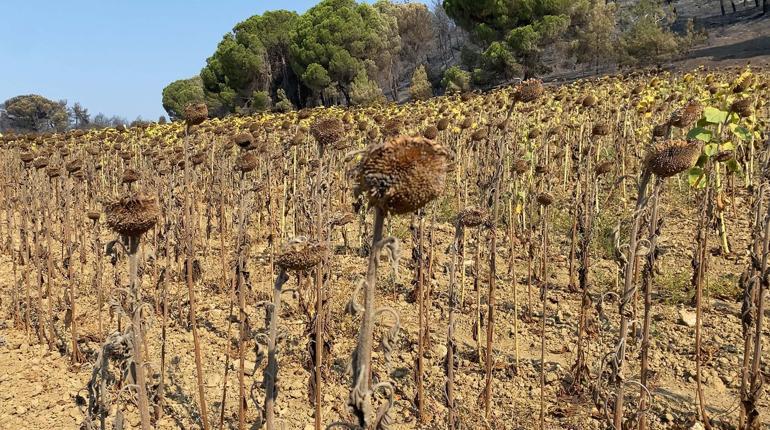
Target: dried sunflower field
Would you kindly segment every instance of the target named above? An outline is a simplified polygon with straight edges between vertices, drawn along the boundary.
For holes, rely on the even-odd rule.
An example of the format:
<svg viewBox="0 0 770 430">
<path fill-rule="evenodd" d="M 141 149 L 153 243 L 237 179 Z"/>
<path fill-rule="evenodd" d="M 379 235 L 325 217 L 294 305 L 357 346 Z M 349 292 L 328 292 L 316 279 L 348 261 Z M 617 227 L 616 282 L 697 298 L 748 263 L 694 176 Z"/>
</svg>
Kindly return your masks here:
<svg viewBox="0 0 770 430">
<path fill-rule="evenodd" d="M 3 135 L 0 156 L 0 426 L 4 429 L 480 429 L 766 429 L 770 422 L 767 305 L 770 282 L 770 73 L 760 68 L 636 73 L 551 85 L 532 80 L 486 93 L 466 93 L 382 108 L 320 108 L 210 120 L 205 106 L 188 105 L 184 120 L 170 124 L 41 135 Z"/>
</svg>

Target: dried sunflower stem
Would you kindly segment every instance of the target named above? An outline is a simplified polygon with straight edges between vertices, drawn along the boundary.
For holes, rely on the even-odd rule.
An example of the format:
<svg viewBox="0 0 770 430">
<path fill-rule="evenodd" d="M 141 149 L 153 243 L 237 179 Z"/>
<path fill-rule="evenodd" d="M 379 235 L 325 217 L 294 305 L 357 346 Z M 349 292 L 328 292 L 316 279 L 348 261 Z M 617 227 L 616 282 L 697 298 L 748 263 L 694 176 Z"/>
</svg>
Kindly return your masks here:
<svg viewBox="0 0 770 430">
<path fill-rule="evenodd" d="M 322 402 L 322 375 L 321 373 L 323 361 L 323 330 L 325 325 L 323 307 L 323 265 L 319 265 L 315 271 L 316 314 L 315 341 L 315 364 L 314 368 L 315 400 L 315 430 L 321 430 L 322 424 L 321 404 Z M 323 222 L 323 200 L 322 196 L 323 182 L 323 163 L 324 149 L 322 145 L 318 145 L 318 165 L 316 173 L 316 188 L 314 197 L 316 205 L 316 234 L 319 241 L 323 239 L 323 234 L 322 230 Z"/>
<path fill-rule="evenodd" d="M 491 412 L 492 394 L 493 389 L 492 384 L 492 374 L 494 366 L 493 345 L 494 347 L 494 332 L 496 297 L 496 283 L 497 273 L 496 269 L 497 245 L 497 226 L 499 218 L 500 188 L 503 181 L 503 160 L 505 160 L 506 150 L 505 142 L 497 141 L 497 151 L 498 161 L 495 167 L 494 175 L 492 179 L 493 188 L 492 199 L 492 215 L 489 226 L 490 242 L 489 279 L 487 305 L 487 317 L 485 369 L 485 379 L 484 398 L 485 418 L 489 420 Z"/>
<path fill-rule="evenodd" d="M 697 241 L 692 263 L 694 271 L 692 281 L 695 291 L 696 322 L 695 327 L 695 350 L 696 372 L 696 393 L 698 400 L 699 416 L 707 430 L 711 429 L 710 421 L 706 409 L 705 399 L 702 386 L 702 361 L 701 357 L 702 327 L 702 295 L 703 285 L 705 281 L 707 261 L 707 242 L 708 236 L 707 231 L 710 215 L 710 207 L 709 209 L 712 190 L 708 185 L 702 198 L 700 218 L 696 234 Z"/>
<path fill-rule="evenodd" d="M 103 306 L 104 298 L 102 283 L 102 264 L 100 252 L 101 252 L 101 246 L 99 238 L 99 225 L 98 219 L 93 221 L 92 237 L 95 265 L 95 270 L 93 282 L 97 292 L 98 333 L 100 338 L 104 337 L 103 320 L 103 314 L 102 310 Z"/>
<path fill-rule="evenodd" d="M 416 267 L 417 271 L 418 316 L 418 351 L 416 375 L 417 393 L 418 421 L 420 425 L 424 424 L 425 405 L 424 382 L 423 378 L 424 366 L 425 337 L 424 334 L 426 329 L 425 324 L 425 310 L 424 306 L 425 294 L 424 270 L 425 271 L 423 254 L 424 252 L 424 214 L 420 210 L 419 219 L 418 246 Z"/>
<path fill-rule="evenodd" d="M 751 369 L 749 374 L 750 382 L 749 391 L 746 404 L 748 410 L 746 414 L 746 430 L 758 430 L 762 423 L 756 406 L 762 391 L 762 377 L 760 371 L 760 366 L 762 359 L 762 325 L 765 309 L 765 297 L 768 286 L 768 280 L 767 273 L 770 256 L 770 207 L 769 205 L 765 218 L 764 235 L 762 245 L 762 253 L 761 272 L 763 275 L 758 283 L 758 290 L 756 293 L 756 310 L 753 352 Z"/>
<path fill-rule="evenodd" d="M 71 199 L 74 191 L 70 188 L 67 188 L 64 200 L 64 235 L 63 239 L 66 250 L 66 257 L 68 262 L 67 267 L 68 290 L 69 294 L 71 341 L 71 364 L 80 364 L 84 359 L 78 345 L 78 329 L 76 309 L 77 297 L 77 286 L 78 282 L 75 278 L 74 272 L 73 243 L 70 236 L 70 213 Z"/>
<path fill-rule="evenodd" d="M 624 392 L 625 380 L 622 372 L 625 359 L 625 349 L 630 316 L 627 312 L 627 308 L 637 288 L 633 283 L 637 250 L 637 241 L 643 210 L 646 204 L 646 192 L 651 173 L 645 170 L 639 181 L 637 191 L 637 201 L 630 231 L 628 254 L 625 261 L 623 293 L 620 298 L 619 302 L 620 326 L 617 346 L 616 367 L 614 378 L 616 385 L 616 395 L 613 422 L 614 428 L 618 430 L 622 429 L 624 409 Z"/>
<path fill-rule="evenodd" d="M 547 307 L 548 273 L 548 206 L 543 206 L 542 219 L 542 262 L 543 268 L 542 291 L 542 302 L 541 329 L 540 337 L 541 343 L 541 347 L 540 351 L 541 355 L 540 382 L 540 429 L 545 430 L 545 330 L 545 326 Z"/>
<path fill-rule="evenodd" d="M 128 254 L 129 266 L 130 288 L 133 298 L 132 320 L 133 340 L 133 359 L 135 363 L 138 403 L 142 430 L 149 430 L 152 428 L 150 420 L 148 396 L 146 390 L 146 382 L 144 366 L 144 360 L 141 348 L 143 341 L 143 331 L 141 323 L 141 310 L 142 306 L 140 286 L 138 280 L 138 252 L 141 236 L 128 236 Z"/>
<path fill-rule="evenodd" d="M 371 361 L 373 342 L 373 332 L 375 320 L 375 310 L 374 306 L 377 269 L 379 253 L 375 246 L 382 240 L 385 213 L 380 207 L 375 207 L 372 246 L 370 252 L 365 286 L 364 305 L 364 313 L 358 336 L 356 349 L 353 355 L 352 365 L 353 371 L 353 382 L 350 395 L 349 404 L 353 409 L 359 425 L 366 430 L 371 424 L 368 414 L 372 408 L 370 395 L 371 383 Z"/>
<path fill-rule="evenodd" d="M 659 202 L 663 181 L 659 179 L 651 197 L 651 204 L 648 234 L 649 247 L 646 264 L 642 276 L 642 286 L 644 298 L 644 307 L 643 328 L 640 358 L 640 383 L 641 387 L 639 401 L 639 417 L 638 430 L 647 430 L 647 416 L 646 412 L 648 393 L 646 387 L 648 383 L 649 351 L 650 346 L 652 291 L 657 255 L 657 244 L 661 226 L 658 210 Z"/>
<path fill-rule="evenodd" d="M 576 360 L 573 369 L 573 389 L 577 391 L 581 389 L 580 387 L 588 378 L 589 372 L 586 360 L 587 340 L 587 320 L 591 302 L 589 277 L 590 273 L 590 249 L 593 221 L 595 214 L 590 200 L 596 190 L 590 186 L 593 182 L 589 176 L 590 168 L 590 156 L 585 168 L 585 180 L 586 188 L 580 201 L 576 205 L 575 218 L 576 222 L 575 233 L 579 233 L 580 238 L 576 251 L 576 256 L 580 263 L 577 269 L 578 285 L 581 292 L 581 298 L 580 313 L 578 321 L 578 334 Z"/>
<path fill-rule="evenodd" d="M 757 403 L 762 392 L 762 380 L 760 371 L 762 348 L 762 320 L 765 312 L 764 296 L 768 287 L 767 271 L 770 254 L 770 204 L 765 210 L 764 220 L 762 216 L 763 204 L 767 204 L 766 197 L 768 190 L 768 152 L 763 152 L 757 162 L 763 165 L 754 197 L 754 218 L 752 224 L 752 236 L 753 242 L 749 249 L 751 258 L 748 269 L 741 278 L 744 289 L 743 303 L 741 312 L 744 343 L 743 360 L 741 372 L 740 400 L 742 405 L 739 421 L 738 430 L 759 430 L 762 423 Z"/>
<path fill-rule="evenodd" d="M 201 357 L 200 342 L 197 327 L 196 302 L 193 277 L 193 262 L 195 255 L 195 231 L 196 227 L 192 224 L 195 222 L 193 207 L 195 201 L 189 197 L 192 191 L 190 180 L 189 143 L 189 138 L 186 128 L 185 143 L 185 153 L 184 186 L 187 191 L 185 194 L 185 212 L 184 214 L 187 238 L 186 279 L 189 298 L 189 315 L 191 328 L 193 337 L 197 385 L 202 424 L 204 430 L 209 430 L 209 425 L 204 388 L 204 381 Z"/>
<path fill-rule="evenodd" d="M 52 227 L 50 223 L 45 228 L 45 235 L 47 255 L 47 282 L 46 291 L 48 307 L 48 313 L 49 317 L 47 320 L 50 332 L 48 339 L 50 349 L 54 351 L 55 347 L 54 341 L 57 336 L 53 319 L 49 316 L 53 315 L 53 299 L 52 295 L 54 291 L 53 284 L 54 265 L 53 264 L 53 250 L 51 242 L 51 231 Z M 44 219 L 49 219 L 44 214 Z M 48 215 L 50 215 L 50 211 L 48 211 Z"/>
<path fill-rule="evenodd" d="M 457 301 L 456 292 L 457 272 L 459 248 L 464 240 L 464 228 L 461 222 L 457 222 L 455 232 L 455 238 L 451 248 L 452 254 L 452 262 L 450 268 L 450 279 L 448 295 L 448 319 L 447 342 L 447 351 L 445 367 L 447 381 L 446 382 L 446 396 L 448 416 L 448 430 L 455 430 L 458 426 L 455 407 L 454 384 L 454 371 L 455 361 L 454 357 L 455 343 L 454 333 Z"/>
<path fill-rule="evenodd" d="M 12 250 L 14 249 L 13 230 L 14 230 L 13 199 L 12 194 L 15 188 L 11 186 L 10 181 L 4 181 L 4 198 L 6 221 L 5 223 L 6 227 L 7 239 L 2 244 L 4 251 L 11 256 L 13 279 L 13 285 L 17 285 L 18 279 L 17 256 Z M 25 334 L 29 342 L 31 323 L 30 313 L 31 308 L 30 282 L 24 282 L 24 291 L 26 304 L 26 308 L 23 318 L 23 323 L 25 330 Z M 22 323 L 21 298 L 17 297 L 14 301 L 15 305 L 15 319 L 17 323 Z M 28 214 L 29 208 L 25 207 L 22 213 L 22 217 Z M 26 174 L 21 181 L 26 182 Z"/>
<path fill-rule="evenodd" d="M 758 273 L 761 269 L 761 263 L 760 255 L 764 255 L 762 246 L 767 236 L 763 236 L 761 227 L 764 196 L 767 191 L 767 183 L 760 183 L 754 193 L 753 216 L 751 227 L 752 244 L 749 246 L 750 262 L 746 271 L 741 277 L 739 282 L 743 289 L 741 316 L 743 343 L 743 357 L 741 371 L 740 401 L 742 406 L 739 414 L 738 429 L 745 429 L 746 416 L 751 413 L 752 405 L 748 402 L 749 398 L 748 388 L 749 382 L 749 372 L 751 356 L 752 332 L 754 321 L 753 316 L 758 280 Z"/>
<path fill-rule="evenodd" d="M 44 317 L 43 304 L 43 265 L 40 254 L 43 248 L 40 239 L 41 233 L 43 228 L 42 223 L 44 216 L 43 210 L 39 203 L 33 204 L 35 217 L 33 218 L 34 237 L 37 238 L 32 260 L 36 270 L 36 281 L 37 298 L 36 302 L 37 310 L 39 316 L 37 324 L 37 328 L 38 338 L 41 343 L 44 341 L 48 342 L 49 349 L 53 349 L 53 339 L 46 335 L 46 321 Z M 26 239 L 24 235 L 20 241 L 21 246 Z M 28 319 L 31 306 L 27 311 L 27 317 Z M 21 224 L 25 224 L 23 218 Z"/>
<path fill-rule="evenodd" d="M 516 235 L 515 228 L 515 222 L 512 204 L 512 200 L 510 198 L 507 205 L 508 209 L 509 235 L 509 264 L 508 271 L 511 281 L 513 292 L 514 346 L 514 362 L 516 370 L 518 371 L 520 362 L 519 337 L 519 313 L 518 290 L 518 283 L 515 265 L 516 258 L 515 249 L 515 239 Z"/>
<path fill-rule="evenodd" d="M 227 335 L 228 343 L 231 336 L 234 304 L 235 300 L 235 292 L 231 284 L 228 289 L 227 262 L 225 247 L 225 230 L 224 221 L 225 217 L 224 204 L 225 197 L 224 188 L 224 178 L 220 178 L 219 184 L 220 186 L 220 193 L 218 209 L 218 228 L 220 251 L 221 274 L 220 285 L 221 290 L 227 289 L 229 298 L 228 322 L 227 327 Z M 229 342 L 225 352 L 225 361 L 221 402 L 219 428 L 222 430 L 224 426 L 224 422 L 227 400 L 227 386 L 229 373 L 231 350 Z"/>
<path fill-rule="evenodd" d="M 164 275 L 166 269 L 164 266 L 162 274 L 159 277 L 158 282 L 163 284 L 161 292 L 162 313 L 161 332 L 161 345 L 160 352 L 161 356 L 160 375 L 157 393 L 158 400 L 155 406 L 156 412 L 155 416 L 156 420 L 160 420 L 162 418 L 165 406 L 165 383 L 166 385 L 165 377 L 167 349 L 168 306 L 168 293 L 166 283 L 162 278 Z"/>
<path fill-rule="evenodd" d="M 267 350 L 268 348 L 268 363 L 264 372 L 265 390 L 265 408 L 266 426 L 267 430 L 275 430 L 275 417 L 274 408 L 277 395 L 276 385 L 278 373 L 278 366 L 276 350 L 277 332 L 278 321 L 280 317 L 282 287 L 289 278 L 284 269 L 280 269 L 275 281 L 273 292 L 272 310 L 269 325 Z"/>
<path fill-rule="evenodd" d="M 238 218 L 239 226 L 236 241 L 236 248 L 238 255 L 236 265 L 237 275 L 236 282 L 238 294 L 239 320 L 239 337 L 238 344 L 239 370 L 238 374 L 239 394 L 239 406 L 238 411 L 239 422 L 238 426 L 239 430 L 245 429 L 245 419 L 247 402 L 244 378 L 245 372 L 245 346 L 247 338 L 246 291 L 247 287 L 244 275 L 245 269 L 245 257 L 241 249 L 244 241 L 246 232 L 245 209 L 248 192 L 244 193 L 243 179 L 240 181 L 241 193 L 241 197 L 238 209 Z"/>
</svg>

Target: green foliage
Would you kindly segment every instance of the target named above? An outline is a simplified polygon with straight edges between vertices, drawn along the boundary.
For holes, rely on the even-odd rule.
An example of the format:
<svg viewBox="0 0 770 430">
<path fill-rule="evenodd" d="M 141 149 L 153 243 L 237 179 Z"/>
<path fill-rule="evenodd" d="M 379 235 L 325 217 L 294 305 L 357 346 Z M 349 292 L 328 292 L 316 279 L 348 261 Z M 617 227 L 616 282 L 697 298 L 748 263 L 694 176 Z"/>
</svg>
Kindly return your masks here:
<svg viewBox="0 0 770 430">
<path fill-rule="evenodd" d="M 728 173 L 744 176 L 744 169 L 735 157 L 720 160 L 720 154 L 732 154 L 745 150 L 744 145 L 752 145 L 754 136 L 750 130 L 751 121 L 744 123 L 741 116 L 729 110 L 723 110 L 713 106 L 706 106 L 703 110 L 702 116 L 694 127 L 687 132 L 687 139 L 700 141 L 703 145 L 701 154 L 697 161 L 696 165 L 688 170 L 688 182 L 691 187 L 701 189 L 710 185 L 711 177 L 708 166 L 710 160 L 717 164 L 716 174 L 718 178 L 714 182 L 718 192 L 721 192 L 722 182 L 720 178 L 719 164 L 723 163 Z"/>
<path fill-rule="evenodd" d="M 251 111 L 255 112 L 264 111 L 270 108 L 272 104 L 272 101 L 267 91 L 255 91 L 252 96 L 251 101 Z"/>
<path fill-rule="evenodd" d="M 359 75 L 363 68 L 363 64 L 359 61 L 353 58 L 347 50 L 337 49 L 332 55 L 328 68 L 330 76 L 333 79 L 339 82 L 351 82 Z"/>
<path fill-rule="evenodd" d="M 422 65 L 415 69 L 413 74 L 409 91 L 413 100 L 425 100 L 433 96 L 431 85 L 429 81 L 425 67 Z"/>
<path fill-rule="evenodd" d="M 481 81 L 489 78 L 498 80 L 512 72 L 523 73 L 527 77 L 549 71 L 543 59 L 546 50 L 558 51 L 564 39 L 577 62 L 596 66 L 621 62 L 655 62 L 665 60 L 690 46 L 698 37 L 690 28 L 686 37 L 679 37 L 670 31 L 672 14 L 665 9 L 659 0 L 643 0 L 625 3 L 584 0 L 444 0 L 443 5 L 448 15 L 471 36 L 474 52 L 482 54 L 475 56 L 466 54 L 462 57 L 465 65 L 474 69 L 474 80 Z M 502 55 L 500 42 L 512 57 Z M 510 64 L 519 64 L 522 70 L 511 69 Z"/>
<path fill-rule="evenodd" d="M 304 73 L 300 76 L 305 85 L 309 88 L 316 94 L 318 94 L 331 83 L 331 79 L 326 69 L 321 65 L 317 63 L 313 63 L 306 67 Z"/>
<path fill-rule="evenodd" d="M 619 48 L 620 44 L 620 31 L 617 25 L 617 11 L 616 4 L 601 2 L 596 2 L 587 14 L 586 23 L 577 30 L 576 37 L 572 44 L 572 50 L 578 62 L 583 63 L 591 63 L 597 67 L 602 63 L 606 64 L 615 62 L 621 57 Z"/>
<path fill-rule="evenodd" d="M 219 44 L 215 54 L 207 60 L 207 64 L 201 73 L 205 91 L 216 97 L 227 112 L 233 112 L 236 107 L 244 105 L 251 95 L 255 77 L 260 78 L 266 73 L 267 53 L 264 46 L 256 35 L 240 34 L 241 35 L 227 34 Z"/>
<path fill-rule="evenodd" d="M 162 103 L 164 108 L 172 120 L 176 120 L 182 118 L 185 106 L 191 103 L 197 103 L 205 101 L 205 98 L 202 79 L 198 76 L 188 79 L 178 80 L 170 84 L 163 89 L 162 96 Z"/>
<path fill-rule="evenodd" d="M 291 66 L 297 75 L 301 77 L 302 83 L 315 92 L 319 91 L 325 86 L 320 84 L 326 81 L 336 81 L 343 92 L 347 91 L 352 82 L 364 67 L 364 60 L 371 59 L 376 63 L 379 69 L 385 69 L 386 63 L 399 45 L 395 20 L 387 18 L 371 5 L 358 3 L 354 0 L 323 0 L 299 18 L 291 35 Z"/>
<path fill-rule="evenodd" d="M 512 78 L 522 72 L 521 64 L 518 64 L 511 51 L 501 42 L 493 42 L 482 55 L 481 61 L 482 69 L 493 76 L 502 76 L 508 79 Z M 480 83 L 479 79 L 474 76 L 474 80 Z"/>
<path fill-rule="evenodd" d="M 285 59 L 291 42 L 290 33 L 300 16 L 294 12 L 283 10 L 265 12 L 263 15 L 256 15 L 238 24 L 234 28 L 234 32 L 237 37 L 251 37 L 256 34 L 261 43 L 267 51 L 271 61 Z"/>
<path fill-rule="evenodd" d="M 715 125 L 720 124 L 726 121 L 728 116 L 728 112 L 719 109 L 711 106 L 709 106 L 704 109 L 703 114 L 703 119 L 709 124 Z"/>
<path fill-rule="evenodd" d="M 377 83 L 369 79 L 365 71 L 360 71 L 351 84 L 350 94 L 351 104 L 358 106 L 366 106 L 384 103 L 386 100 L 382 90 Z"/>
<path fill-rule="evenodd" d="M 8 128 L 20 131 L 30 132 L 63 131 L 67 129 L 69 124 L 69 118 L 66 106 L 66 101 L 53 101 L 38 95 L 22 95 L 8 99 L 3 103 L 5 110 L 3 113 L 2 123 L 7 124 Z"/>
<path fill-rule="evenodd" d="M 696 139 L 706 143 L 710 142 L 712 136 L 712 132 L 706 128 L 700 127 L 696 127 L 688 132 L 687 137 L 689 139 Z"/>
<path fill-rule="evenodd" d="M 444 0 L 443 5 L 448 15 L 471 34 L 473 40 L 480 45 L 484 54 L 480 66 L 487 71 L 496 71 L 505 70 L 509 73 L 516 70 L 511 64 L 521 64 L 524 68 L 525 74 L 539 73 L 545 69 L 541 59 L 543 49 L 561 37 L 568 30 L 571 20 L 571 14 L 576 10 L 570 0 L 513 0 L 509 1 L 489 0 Z M 509 55 L 502 55 L 502 49 L 509 50 Z M 504 40 L 505 44 L 499 44 Z"/>
<path fill-rule="evenodd" d="M 506 38 L 506 42 L 509 48 L 524 55 L 529 55 L 537 52 L 541 36 L 533 25 L 525 25 L 511 30 Z"/>
<path fill-rule="evenodd" d="M 457 66 L 453 66 L 446 70 L 443 78 L 441 82 L 442 86 L 445 88 L 447 93 L 463 92 L 470 89 L 470 80 L 471 78 L 470 73 L 461 69 Z"/>
<path fill-rule="evenodd" d="M 474 85 L 482 87 L 487 86 L 493 84 L 499 75 L 487 69 L 483 69 L 478 67 L 472 71 L 471 76 L 471 80 Z"/>
<path fill-rule="evenodd" d="M 682 42 L 679 37 L 669 30 L 670 18 L 658 1 L 654 0 L 640 0 L 628 12 L 624 18 L 624 23 L 626 30 L 623 35 L 623 40 L 626 51 L 636 63 L 649 63 L 667 60 L 674 56 L 680 49 Z"/>
<path fill-rule="evenodd" d="M 279 112 L 289 112 L 294 110 L 294 106 L 291 102 L 287 97 L 285 92 L 282 88 L 277 91 L 277 101 L 275 105 L 275 110 Z"/>
<path fill-rule="evenodd" d="M 250 103 L 255 89 L 272 93 L 277 87 L 289 87 L 294 73 L 288 68 L 290 35 L 298 18 L 297 13 L 285 11 L 271 11 L 261 15 L 253 16 L 235 26 L 232 32 L 225 35 L 212 56 L 208 58 L 206 65 L 200 73 L 207 103 L 211 112 L 216 115 L 220 115 L 231 112 Z"/>
<path fill-rule="evenodd" d="M 563 35 L 567 30 L 570 24 L 570 17 L 567 15 L 562 14 L 558 15 L 546 15 L 544 16 L 533 24 L 540 37 L 540 43 L 549 43 L 553 42 Z"/>
</svg>

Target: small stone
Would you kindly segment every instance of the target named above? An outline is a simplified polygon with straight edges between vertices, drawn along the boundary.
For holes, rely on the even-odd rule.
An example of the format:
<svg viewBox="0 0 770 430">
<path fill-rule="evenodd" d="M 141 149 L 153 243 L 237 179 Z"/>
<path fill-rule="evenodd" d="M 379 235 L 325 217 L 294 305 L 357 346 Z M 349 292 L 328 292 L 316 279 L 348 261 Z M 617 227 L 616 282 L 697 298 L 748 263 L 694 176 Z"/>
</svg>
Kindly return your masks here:
<svg viewBox="0 0 770 430">
<path fill-rule="evenodd" d="M 684 309 L 680 309 L 679 312 L 679 321 L 678 319 L 679 324 L 684 325 L 691 328 L 696 326 L 696 314 L 693 312 Z"/>
<path fill-rule="evenodd" d="M 689 430 L 705 430 L 705 429 L 702 423 L 698 422 L 697 422 L 691 426 Z"/>
<path fill-rule="evenodd" d="M 438 344 L 434 349 L 434 354 L 437 359 L 442 360 L 446 357 L 448 350 L 447 352 L 447 347 L 443 344 Z"/>
<path fill-rule="evenodd" d="M 249 376 L 253 376 L 254 373 L 255 363 L 251 361 L 245 360 L 244 361 L 244 374 Z M 238 363 L 236 363 L 236 370 L 238 367 Z"/>
</svg>

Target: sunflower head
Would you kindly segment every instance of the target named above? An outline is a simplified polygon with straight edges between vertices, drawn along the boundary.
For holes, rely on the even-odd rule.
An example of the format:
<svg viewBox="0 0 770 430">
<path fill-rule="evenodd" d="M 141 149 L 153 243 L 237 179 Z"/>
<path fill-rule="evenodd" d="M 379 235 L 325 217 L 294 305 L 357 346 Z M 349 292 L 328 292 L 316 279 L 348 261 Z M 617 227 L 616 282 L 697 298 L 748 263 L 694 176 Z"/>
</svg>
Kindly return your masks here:
<svg viewBox="0 0 770 430">
<path fill-rule="evenodd" d="M 696 162 L 701 152 L 701 144 L 696 140 L 684 141 L 686 140 L 668 140 L 654 146 L 648 154 L 645 160 L 645 166 L 649 171 L 662 178 L 670 177 L 678 174 L 692 167 Z"/>
<path fill-rule="evenodd" d="M 444 188 L 446 176 L 453 158 L 451 152 L 436 142 L 423 137 L 402 137 L 387 140 L 383 143 L 369 146 L 365 151 L 356 171 L 356 194 L 363 194 L 368 200 L 371 206 L 378 207 L 387 213 L 402 214 L 416 211 L 441 194 Z"/>
</svg>

